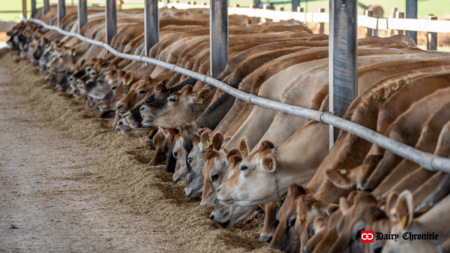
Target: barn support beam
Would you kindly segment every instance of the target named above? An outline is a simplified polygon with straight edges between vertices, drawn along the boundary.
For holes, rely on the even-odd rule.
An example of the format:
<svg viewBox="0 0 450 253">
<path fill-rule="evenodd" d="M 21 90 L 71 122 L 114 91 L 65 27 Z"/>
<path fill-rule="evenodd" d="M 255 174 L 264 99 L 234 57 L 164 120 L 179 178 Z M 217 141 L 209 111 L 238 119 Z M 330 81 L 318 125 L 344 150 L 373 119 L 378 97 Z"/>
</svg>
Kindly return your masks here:
<svg viewBox="0 0 450 253">
<path fill-rule="evenodd" d="M 417 19 L 418 13 L 418 0 L 406 0 L 406 18 Z M 409 35 L 411 39 L 415 41 L 416 45 L 417 43 L 417 32 L 415 31 L 406 31 L 406 35 Z"/>
<path fill-rule="evenodd" d="M 27 18 L 27 2 L 26 0 L 22 0 L 22 14 L 24 18 Z"/>
<path fill-rule="evenodd" d="M 44 1 L 44 5 L 42 11 L 43 11 L 43 15 L 44 15 L 50 11 L 50 5 L 49 0 L 44 0 L 43 3 Z"/>
<path fill-rule="evenodd" d="M 36 0 L 31 0 L 31 17 L 35 17 L 33 16 L 35 15 L 37 11 L 36 4 Z"/>
<path fill-rule="evenodd" d="M 65 0 L 58 0 L 57 9 L 57 13 L 58 27 L 61 27 L 61 20 L 65 17 L 66 13 L 66 11 Z"/>
<path fill-rule="evenodd" d="M 210 65 L 210 74 L 214 77 L 218 76 L 225 70 L 228 59 L 228 51 L 229 47 L 228 38 L 228 0 L 211 0 L 210 7 Z"/>
<path fill-rule="evenodd" d="M 144 24 L 145 26 L 145 52 L 146 56 L 149 56 L 150 49 L 157 43 L 159 42 L 159 29 L 158 6 L 158 0 L 145 0 L 144 12 L 145 20 Z"/>
<path fill-rule="evenodd" d="M 292 12 L 296 12 L 298 9 L 298 8 L 300 5 L 301 0 L 292 0 Z"/>
<path fill-rule="evenodd" d="M 437 39 L 438 33 L 430 32 L 428 32 L 427 37 L 427 50 L 436 51 L 437 51 L 437 43 L 438 37 Z M 429 19 L 430 20 L 438 20 L 438 17 L 435 16 L 430 14 Z"/>
<path fill-rule="evenodd" d="M 78 24 L 79 32 L 80 32 L 82 27 L 88 22 L 88 15 L 87 4 L 87 0 L 79 0 L 78 3 Z"/>
<path fill-rule="evenodd" d="M 358 96 L 357 69 L 357 0 L 330 0 L 330 8 L 329 51 L 329 109 L 332 114 L 339 116 L 343 116 L 346 112 L 352 102 Z M 329 139 L 329 145 L 331 149 L 337 136 L 334 136 L 334 127 L 330 126 Z"/>
<path fill-rule="evenodd" d="M 110 44 L 115 34 L 116 36 L 117 30 L 117 20 L 116 5 L 116 1 L 114 0 L 106 0 L 106 31 L 107 43 Z"/>
</svg>

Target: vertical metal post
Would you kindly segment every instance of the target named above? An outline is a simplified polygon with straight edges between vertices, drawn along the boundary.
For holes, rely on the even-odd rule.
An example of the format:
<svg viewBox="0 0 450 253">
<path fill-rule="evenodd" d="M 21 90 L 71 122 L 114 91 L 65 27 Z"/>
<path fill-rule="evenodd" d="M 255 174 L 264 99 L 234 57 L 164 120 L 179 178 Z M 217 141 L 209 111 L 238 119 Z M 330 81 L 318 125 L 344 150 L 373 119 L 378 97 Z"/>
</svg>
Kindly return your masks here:
<svg viewBox="0 0 450 253">
<path fill-rule="evenodd" d="M 396 18 L 401 19 L 405 18 L 404 17 L 404 13 L 402 12 L 398 12 L 395 14 L 397 14 Z M 397 30 L 397 34 L 404 34 L 404 31 L 402 30 Z"/>
<path fill-rule="evenodd" d="M 229 47 L 228 42 L 228 0 L 211 0 L 210 5 L 210 59 L 210 72 L 213 77 L 217 77 L 226 67 L 228 59 L 228 51 Z"/>
<path fill-rule="evenodd" d="M 27 18 L 27 2 L 26 0 L 22 0 L 22 14 L 24 18 Z"/>
<path fill-rule="evenodd" d="M 31 0 L 31 17 L 32 17 L 36 14 L 37 10 L 36 5 L 36 0 Z"/>
<path fill-rule="evenodd" d="M 437 38 L 438 34 L 433 32 L 428 32 L 427 37 L 427 50 L 436 51 L 437 51 Z M 438 20 L 438 17 L 435 16 L 431 14 L 430 13 L 429 20 Z"/>
<path fill-rule="evenodd" d="M 366 28 L 366 37 L 370 37 L 373 36 L 372 33 L 372 29 L 370 28 Z M 366 10 L 365 13 L 366 16 L 369 17 L 373 17 L 373 11 Z"/>
<path fill-rule="evenodd" d="M 329 0 L 329 111 L 332 113 L 334 109 L 333 105 L 334 101 L 333 97 L 334 91 L 334 75 L 333 77 L 334 69 L 334 34 L 334 15 L 335 5 L 334 0 Z M 334 126 L 330 125 L 329 126 L 329 149 L 331 150 L 334 145 Z"/>
<path fill-rule="evenodd" d="M 50 11 L 50 5 L 49 0 L 43 0 L 44 4 L 42 11 L 43 11 L 43 15 L 44 15 Z"/>
<path fill-rule="evenodd" d="M 297 12 L 302 13 L 304 12 L 304 8 L 302 7 L 298 7 L 297 10 Z"/>
<path fill-rule="evenodd" d="M 406 18 L 417 19 L 418 13 L 418 0 L 406 0 Z M 416 45 L 417 43 L 417 32 L 415 31 L 406 31 L 406 35 L 409 35 L 411 39 L 415 41 Z"/>
<path fill-rule="evenodd" d="M 390 18 L 396 18 L 397 12 L 397 7 L 392 7 Z M 388 36 L 393 36 L 394 34 L 394 29 L 389 29 L 388 34 L 390 35 Z"/>
<path fill-rule="evenodd" d="M 57 11 L 58 11 L 57 16 L 58 23 L 58 27 L 61 27 L 61 22 L 62 18 L 64 18 L 66 14 L 66 11 L 65 0 L 58 0 Z"/>
<path fill-rule="evenodd" d="M 322 22 L 320 23 L 319 24 L 319 34 L 324 34 L 324 23 Z M 325 8 L 319 8 L 318 12 L 320 13 L 324 13 L 325 12 Z"/>
<path fill-rule="evenodd" d="M 300 5 L 300 2 L 302 1 L 299 0 L 292 0 L 292 12 L 298 11 L 297 10 Z"/>
<path fill-rule="evenodd" d="M 344 115 L 352 102 L 358 96 L 357 69 L 357 0 L 330 0 L 330 11 L 329 62 L 330 66 L 329 73 L 329 109 L 335 115 L 340 116 Z M 330 149 L 334 143 L 334 129 L 330 128 Z"/>
<path fill-rule="evenodd" d="M 117 27 L 116 8 L 116 1 L 114 0 L 106 0 L 106 31 L 107 43 L 109 44 L 112 40 L 113 36 L 116 35 L 117 31 Z"/>
<path fill-rule="evenodd" d="M 80 32 L 82 27 L 88 22 L 88 15 L 87 4 L 87 0 L 79 0 L 78 3 L 78 24 L 79 32 Z"/>
<path fill-rule="evenodd" d="M 148 57 L 151 47 L 152 47 L 157 43 L 159 42 L 159 29 L 158 6 L 158 0 L 145 0 L 144 12 L 145 24 L 144 22 L 145 28 L 145 53 Z"/>
<path fill-rule="evenodd" d="M 261 6 L 261 1 L 259 0 L 255 0 L 253 1 L 255 8 L 260 8 Z"/>
</svg>

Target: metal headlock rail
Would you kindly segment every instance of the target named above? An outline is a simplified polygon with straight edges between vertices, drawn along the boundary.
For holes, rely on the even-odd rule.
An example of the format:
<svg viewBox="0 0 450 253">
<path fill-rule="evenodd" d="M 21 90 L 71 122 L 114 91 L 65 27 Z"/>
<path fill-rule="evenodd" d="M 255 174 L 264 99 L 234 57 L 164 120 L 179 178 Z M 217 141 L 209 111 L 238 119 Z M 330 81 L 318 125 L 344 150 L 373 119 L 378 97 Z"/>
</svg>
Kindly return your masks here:
<svg viewBox="0 0 450 253">
<path fill-rule="evenodd" d="M 446 173 L 450 173 L 450 159 L 441 157 L 428 153 L 419 150 L 391 139 L 375 131 L 334 115 L 330 112 L 323 112 L 282 103 L 267 99 L 243 92 L 209 76 L 185 69 L 166 62 L 143 56 L 125 54 L 116 50 L 107 43 L 87 38 L 79 34 L 66 31 L 58 27 L 49 25 L 42 21 L 37 19 L 32 18 L 27 20 L 39 24 L 48 29 L 56 31 L 66 36 L 75 37 L 84 42 L 103 47 L 115 56 L 125 59 L 156 65 L 180 74 L 202 81 L 207 84 L 214 86 L 235 97 L 243 100 L 248 103 L 271 109 L 289 114 L 298 116 L 321 122 L 348 132 L 377 145 L 396 154 L 397 155 L 414 162 L 427 169 L 433 171 L 441 171 Z M 350 19 L 356 9 L 356 4 L 352 5 L 348 4 L 349 10 L 340 10 L 340 12 L 347 11 L 349 14 L 341 15 L 334 20 L 334 25 L 339 24 L 339 18 L 346 19 Z M 340 84 L 347 82 L 346 89 L 350 87 L 350 91 L 353 95 L 357 94 L 351 87 L 356 88 L 355 82 L 348 84 L 349 78 L 354 80 L 355 76 L 347 76 L 336 81 Z M 342 45 L 335 45 L 330 50 L 330 66 L 333 65 L 333 59 L 337 62 L 336 55 Z M 340 37 L 347 40 L 345 34 L 331 33 L 330 38 L 334 38 L 334 43 L 339 42 Z M 335 2 L 341 4 L 341 0 L 331 0 L 330 2 Z M 351 47 L 356 47 L 356 43 L 349 43 Z M 356 25 L 353 23 L 351 28 L 356 29 Z M 347 102 L 353 100 L 351 95 Z M 350 64 L 356 67 L 355 61 Z M 334 71 L 339 70 L 334 65 Z M 342 56 L 345 57 L 353 57 L 351 53 L 350 56 Z M 223 11 L 221 14 L 223 18 Z M 343 26 L 341 22 L 340 26 Z"/>
</svg>

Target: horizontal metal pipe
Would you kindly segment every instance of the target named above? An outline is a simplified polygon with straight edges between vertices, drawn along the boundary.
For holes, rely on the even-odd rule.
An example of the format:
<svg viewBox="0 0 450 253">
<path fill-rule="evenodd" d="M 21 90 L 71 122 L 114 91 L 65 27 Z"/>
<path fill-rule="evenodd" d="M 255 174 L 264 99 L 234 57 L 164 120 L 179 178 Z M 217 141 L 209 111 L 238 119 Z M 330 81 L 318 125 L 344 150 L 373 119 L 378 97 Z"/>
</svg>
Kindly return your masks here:
<svg viewBox="0 0 450 253">
<path fill-rule="evenodd" d="M 394 153 L 399 156 L 416 163 L 429 170 L 450 173 L 450 159 L 441 157 L 421 151 L 409 146 L 391 139 L 370 129 L 331 114 L 282 103 L 275 101 L 259 97 L 252 94 L 248 94 L 211 77 L 176 66 L 176 65 L 143 56 L 130 55 L 119 52 L 106 43 L 87 38 L 75 33 L 65 31 L 57 27 L 45 24 L 43 21 L 33 18 L 28 20 L 37 23 L 48 29 L 54 30 L 64 35 L 78 38 L 83 41 L 99 46 L 103 47 L 115 55 L 120 55 L 120 58 L 147 63 L 159 66 L 204 82 L 220 89 L 229 94 L 252 104 L 290 114 L 310 119 L 331 125 L 355 135 Z"/>
</svg>

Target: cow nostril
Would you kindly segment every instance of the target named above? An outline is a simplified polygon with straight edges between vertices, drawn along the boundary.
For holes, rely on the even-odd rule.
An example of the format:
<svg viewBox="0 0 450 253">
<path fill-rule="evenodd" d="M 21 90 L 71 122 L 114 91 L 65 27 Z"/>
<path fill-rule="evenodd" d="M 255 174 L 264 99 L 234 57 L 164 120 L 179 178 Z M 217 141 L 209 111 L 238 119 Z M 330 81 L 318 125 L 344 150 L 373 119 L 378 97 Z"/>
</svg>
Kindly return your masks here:
<svg viewBox="0 0 450 253">
<path fill-rule="evenodd" d="M 214 220 L 214 215 L 211 215 L 210 218 L 212 220 Z"/>
<path fill-rule="evenodd" d="M 122 125 L 123 123 L 124 122 L 120 121 L 119 120 L 118 125 Z"/>
</svg>

